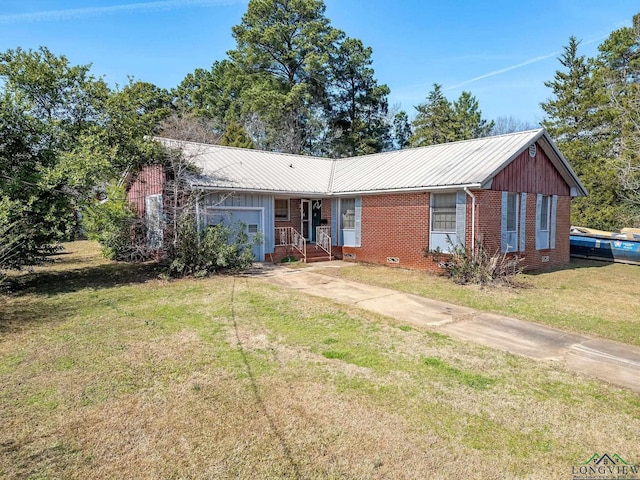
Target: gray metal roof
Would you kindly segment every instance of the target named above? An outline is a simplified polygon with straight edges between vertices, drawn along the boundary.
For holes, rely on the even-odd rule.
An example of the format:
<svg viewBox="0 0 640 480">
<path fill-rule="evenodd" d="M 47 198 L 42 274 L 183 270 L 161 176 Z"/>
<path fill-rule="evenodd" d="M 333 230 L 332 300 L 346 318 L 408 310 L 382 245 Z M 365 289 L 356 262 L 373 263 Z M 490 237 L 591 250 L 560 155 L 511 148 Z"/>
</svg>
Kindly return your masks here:
<svg viewBox="0 0 640 480">
<path fill-rule="evenodd" d="M 330 180 L 334 162 L 330 159 L 307 156 L 269 152 L 257 150 L 220 146 L 158 138 L 166 147 L 182 149 L 184 157 L 202 170 L 202 175 L 192 177 L 191 184 L 196 187 L 221 189 L 310 194 L 325 194 L 330 191 Z"/>
<path fill-rule="evenodd" d="M 219 189 L 234 189 L 250 191 L 332 195 L 400 191 L 431 190 L 462 187 L 479 188 L 490 183 L 491 179 L 533 143 L 540 140 L 548 155 L 560 173 L 577 194 L 585 195 L 586 191 L 544 129 L 539 129 L 497 136 L 335 160 L 322 158 L 200 144 L 163 139 L 157 139 L 167 146 L 181 148 L 188 159 L 202 169 L 202 175 L 193 179 L 194 186 Z"/>
</svg>

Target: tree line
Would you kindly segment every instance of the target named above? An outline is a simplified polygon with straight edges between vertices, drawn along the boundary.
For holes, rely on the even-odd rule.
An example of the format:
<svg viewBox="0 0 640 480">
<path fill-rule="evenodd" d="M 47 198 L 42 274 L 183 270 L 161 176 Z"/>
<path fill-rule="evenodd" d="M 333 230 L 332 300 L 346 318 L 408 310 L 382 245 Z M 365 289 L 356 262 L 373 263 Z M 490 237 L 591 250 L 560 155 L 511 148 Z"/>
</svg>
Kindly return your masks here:
<svg viewBox="0 0 640 480">
<path fill-rule="evenodd" d="M 452 102 L 444 96 L 441 85 L 435 84 L 410 121 L 408 114 L 388 105 L 389 87 L 376 81 L 371 48 L 331 25 L 322 0 L 251 0 L 241 22 L 231 30 L 237 46 L 209 69 L 198 68 L 170 91 L 132 78 L 123 86 L 110 87 L 103 78 L 92 75 L 90 65 L 72 65 L 65 56 L 57 56 L 44 47 L 29 52 L 19 48 L 0 53 L 0 268 L 18 268 L 40 262 L 55 249 L 55 242 L 72 237 L 79 223 L 77 213 L 103 199 L 104 193 L 147 163 L 158 162 L 175 165 L 175 158 L 149 139 L 155 134 L 234 146 L 337 158 L 460 140 L 533 128 L 511 116 L 490 121 L 482 117 L 477 99 L 468 91 Z M 547 115 L 545 125 L 593 196 L 577 201 L 576 218 L 583 224 L 599 227 L 613 227 L 632 220 L 638 211 L 638 17 L 632 28 L 617 30 L 602 44 L 598 59 L 586 59 L 577 54 L 578 42 L 573 37 L 560 60 L 563 67 L 548 84 L 553 97 L 542 105 Z"/>
<path fill-rule="evenodd" d="M 559 60 L 561 67 L 545 85 L 551 89 L 552 97 L 541 105 L 547 116 L 542 123 L 589 191 L 589 197 L 575 199 L 572 205 L 572 220 L 574 224 L 607 230 L 637 225 L 640 220 L 640 13 L 633 17 L 633 26 L 617 29 L 599 46 L 597 55 L 591 59 L 579 54 L 579 41 L 574 37 L 570 38 Z"/>
</svg>

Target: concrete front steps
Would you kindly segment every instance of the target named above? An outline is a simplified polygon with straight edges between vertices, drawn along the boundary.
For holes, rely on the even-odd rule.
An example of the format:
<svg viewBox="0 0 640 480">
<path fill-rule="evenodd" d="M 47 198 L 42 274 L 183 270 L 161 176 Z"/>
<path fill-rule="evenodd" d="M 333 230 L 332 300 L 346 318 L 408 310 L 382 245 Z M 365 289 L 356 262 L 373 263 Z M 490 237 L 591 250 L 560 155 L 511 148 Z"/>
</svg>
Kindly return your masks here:
<svg viewBox="0 0 640 480">
<path fill-rule="evenodd" d="M 335 260 L 340 257 L 333 255 L 330 259 L 328 253 L 314 244 L 307 244 L 307 263 L 316 262 L 320 262 L 332 260 Z M 288 256 L 292 256 L 302 261 L 302 255 L 296 250 L 290 247 L 286 247 L 276 246 L 274 254 L 268 254 L 266 259 L 270 260 L 274 263 L 279 263 L 284 258 Z M 338 247 L 335 252 L 339 254 L 340 250 Z"/>
<path fill-rule="evenodd" d="M 312 244 L 307 246 L 307 257 L 306 262 L 309 263 L 327 261 L 331 260 L 335 260 L 334 256 L 329 257 L 326 251 Z"/>
</svg>

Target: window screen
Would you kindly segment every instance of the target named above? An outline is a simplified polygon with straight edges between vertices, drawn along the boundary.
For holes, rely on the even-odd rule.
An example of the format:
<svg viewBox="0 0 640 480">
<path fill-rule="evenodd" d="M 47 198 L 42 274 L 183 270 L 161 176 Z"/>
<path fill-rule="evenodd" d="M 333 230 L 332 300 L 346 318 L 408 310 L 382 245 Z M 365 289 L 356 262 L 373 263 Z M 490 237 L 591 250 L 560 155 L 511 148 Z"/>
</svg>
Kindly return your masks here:
<svg viewBox="0 0 640 480">
<path fill-rule="evenodd" d="M 289 199 L 274 199 L 274 211 L 276 220 L 289 220 Z"/>
<path fill-rule="evenodd" d="M 514 193 L 509 193 L 507 199 L 507 232 L 517 232 L 517 224 L 518 202 L 518 194 Z"/>
<path fill-rule="evenodd" d="M 539 224 L 539 230 L 544 231 L 548 230 L 549 211 L 550 197 L 545 195 L 546 196 L 542 196 L 541 203 L 540 215 Z"/>
<path fill-rule="evenodd" d="M 342 229 L 355 229 L 355 199 L 341 199 L 341 213 Z"/>
<path fill-rule="evenodd" d="M 448 193 L 446 194 L 432 194 L 432 231 L 437 232 L 447 232 L 456 233 L 456 193 Z"/>
</svg>

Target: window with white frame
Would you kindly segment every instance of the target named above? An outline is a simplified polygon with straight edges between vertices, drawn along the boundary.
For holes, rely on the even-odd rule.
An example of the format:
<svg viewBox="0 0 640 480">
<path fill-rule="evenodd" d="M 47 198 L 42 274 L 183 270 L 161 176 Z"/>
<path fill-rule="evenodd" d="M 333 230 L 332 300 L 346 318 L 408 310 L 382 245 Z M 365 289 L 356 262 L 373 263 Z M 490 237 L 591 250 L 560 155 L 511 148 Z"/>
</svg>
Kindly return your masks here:
<svg viewBox="0 0 640 480">
<path fill-rule="evenodd" d="M 346 198 L 341 200 L 340 204 L 341 208 L 341 229 L 355 229 L 355 198 Z"/>
<path fill-rule="evenodd" d="M 501 252 L 505 253 L 510 252 L 524 252 L 526 248 L 526 237 L 525 233 L 526 227 L 526 209 L 527 193 L 514 193 L 502 191 L 501 216 Z"/>
<path fill-rule="evenodd" d="M 536 238 L 537 249 L 548 249 L 550 246 L 549 237 L 550 239 L 550 231 L 551 197 L 547 195 L 540 195 L 537 204 Z"/>
<path fill-rule="evenodd" d="M 290 218 L 290 199 L 274 199 L 274 215 L 276 221 L 288 221 Z"/>
<path fill-rule="evenodd" d="M 361 224 L 361 200 L 354 198 L 342 198 L 340 201 L 340 213 L 339 218 L 340 228 L 340 232 L 339 232 L 342 245 L 355 247 L 360 246 Z"/>
<path fill-rule="evenodd" d="M 518 231 L 519 195 L 516 193 L 508 193 L 507 197 L 506 214 L 506 226 L 507 246 L 505 251 L 518 251 Z"/>
<path fill-rule="evenodd" d="M 456 233 L 456 193 L 445 193 L 443 194 L 432 194 L 432 201 L 431 220 L 432 222 L 432 232 L 437 232 Z"/>
</svg>

